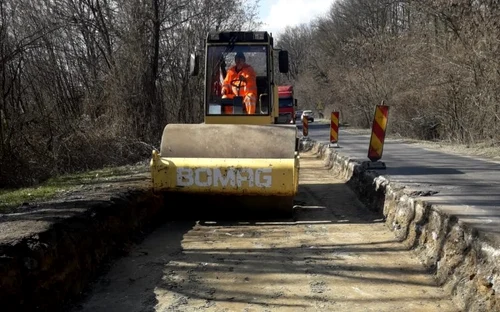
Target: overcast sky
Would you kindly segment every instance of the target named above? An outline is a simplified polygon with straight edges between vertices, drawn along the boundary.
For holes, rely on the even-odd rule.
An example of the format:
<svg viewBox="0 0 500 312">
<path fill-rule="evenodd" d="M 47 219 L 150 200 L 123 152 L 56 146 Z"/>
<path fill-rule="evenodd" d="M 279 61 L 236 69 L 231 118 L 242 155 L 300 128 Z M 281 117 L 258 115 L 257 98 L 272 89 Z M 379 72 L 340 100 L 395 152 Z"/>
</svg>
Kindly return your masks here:
<svg viewBox="0 0 500 312">
<path fill-rule="evenodd" d="M 264 23 L 262 29 L 273 33 L 274 37 L 278 35 L 284 30 L 285 26 L 294 26 L 303 23 L 307 23 L 316 17 L 325 14 L 329 9 L 331 5 L 335 0 L 260 0 L 260 18 Z"/>
</svg>

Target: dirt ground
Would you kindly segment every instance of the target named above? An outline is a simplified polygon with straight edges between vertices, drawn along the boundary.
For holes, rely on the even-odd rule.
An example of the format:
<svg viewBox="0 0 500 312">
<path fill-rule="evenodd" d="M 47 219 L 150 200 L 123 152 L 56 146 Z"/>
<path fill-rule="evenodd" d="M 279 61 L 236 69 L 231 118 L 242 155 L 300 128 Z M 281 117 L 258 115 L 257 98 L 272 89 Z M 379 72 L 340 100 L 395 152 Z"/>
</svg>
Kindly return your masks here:
<svg viewBox="0 0 500 312">
<path fill-rule="evenodd" d="M 300 193 L 297 197 L 296 211 L 293 219 L 267 222 L 217 222 L 183 221 L 169 222 L 151 234 L 127 256 L 117 261 L 104 276 L 97 281 L 85 298 L 73 311 L 322 311 L 459 311 L 440 287 L 436 287 L 432 277 L 418 261 L 414 255 L 395 240 L 394 236 L 384 225 L 380 216 L 367 211 L 344 183 L 331 175 L 320 160 L 308 153 L 302 154 Z"/>
</svg>

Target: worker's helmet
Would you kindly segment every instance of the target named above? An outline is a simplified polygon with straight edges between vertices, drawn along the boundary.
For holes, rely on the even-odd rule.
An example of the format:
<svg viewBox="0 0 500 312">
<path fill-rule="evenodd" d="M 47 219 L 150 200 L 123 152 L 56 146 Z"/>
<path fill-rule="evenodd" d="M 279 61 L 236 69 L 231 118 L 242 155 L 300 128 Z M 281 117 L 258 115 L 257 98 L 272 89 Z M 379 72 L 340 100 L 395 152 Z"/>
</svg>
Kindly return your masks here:
<svg viewBox="0 0 500 312">
<path fill-rule="evenodd" d="M 235 56 L 235 60 L 237 59 L 241 59 L 246 60 L 245 56 L 243 52 L 237 52 Z"/>
</svg>

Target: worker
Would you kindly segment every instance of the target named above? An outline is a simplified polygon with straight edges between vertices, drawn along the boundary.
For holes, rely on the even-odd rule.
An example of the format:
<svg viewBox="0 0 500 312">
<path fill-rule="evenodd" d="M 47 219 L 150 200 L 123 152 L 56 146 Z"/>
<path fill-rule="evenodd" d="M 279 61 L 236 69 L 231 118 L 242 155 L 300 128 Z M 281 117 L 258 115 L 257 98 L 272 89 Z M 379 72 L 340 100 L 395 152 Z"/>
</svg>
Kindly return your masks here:
<svg viewBox="0 0 500 312">
<path fill-rule="evenodd" d="M 235 64 L 228 69 L 227 74 L 224 80 L 221 92 L 222 94 L 222 98 L 227 98 L 232 99 L 236 96 L 240 96 L 243 97 L 243 101 L 247 114 L 255 114 L 256 106 L 257 87 L 256 86 L 256 74 L 252 66 L 246 63 L 245 55 L 241 52 L 237 52 L 235 56 Z"/>
</svg>

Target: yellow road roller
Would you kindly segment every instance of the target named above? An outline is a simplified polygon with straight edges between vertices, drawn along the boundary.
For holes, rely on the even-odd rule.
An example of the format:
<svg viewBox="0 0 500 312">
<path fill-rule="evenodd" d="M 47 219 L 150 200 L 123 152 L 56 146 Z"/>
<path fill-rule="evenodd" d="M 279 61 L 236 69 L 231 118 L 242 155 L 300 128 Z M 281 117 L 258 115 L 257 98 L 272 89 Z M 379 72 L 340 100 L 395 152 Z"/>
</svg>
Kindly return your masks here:
<svg viewBox="0 0 500 312">
<path fill-rule="evenodd" d="M 162 135 L 160 151 L 154 150 L 150 164 L 153 190 L 166 195 L 166 204 L 171 203 L 173 210 L 187 210 L 190 202 L 209 213 L 219 209 L 236 213 L 260 210 L 267 216 L 277 212 L 281 215 L 292 215 L 293 201 L 298 189 L 299 157 L 298 145 L 299 141 L 298 131 L 295 125 L 276 124 L 279 116 L 278 89 L 274 74 L 276 66 L 282 74 L 288 72 L 288 51 L 274 48 L 272 35 L 265 31 L 254 31 L 242 32 L 224 31 L 220 32 L 209 32 L 206 37 L 204 58 L 195 53 L 190 55 L 190 69 L 193 76 L 199 74 L 200 62 L 203 58 L 205 79 L 204 102 L 205 111 L 204 124 L 166 124 Z"/>
</svg>

